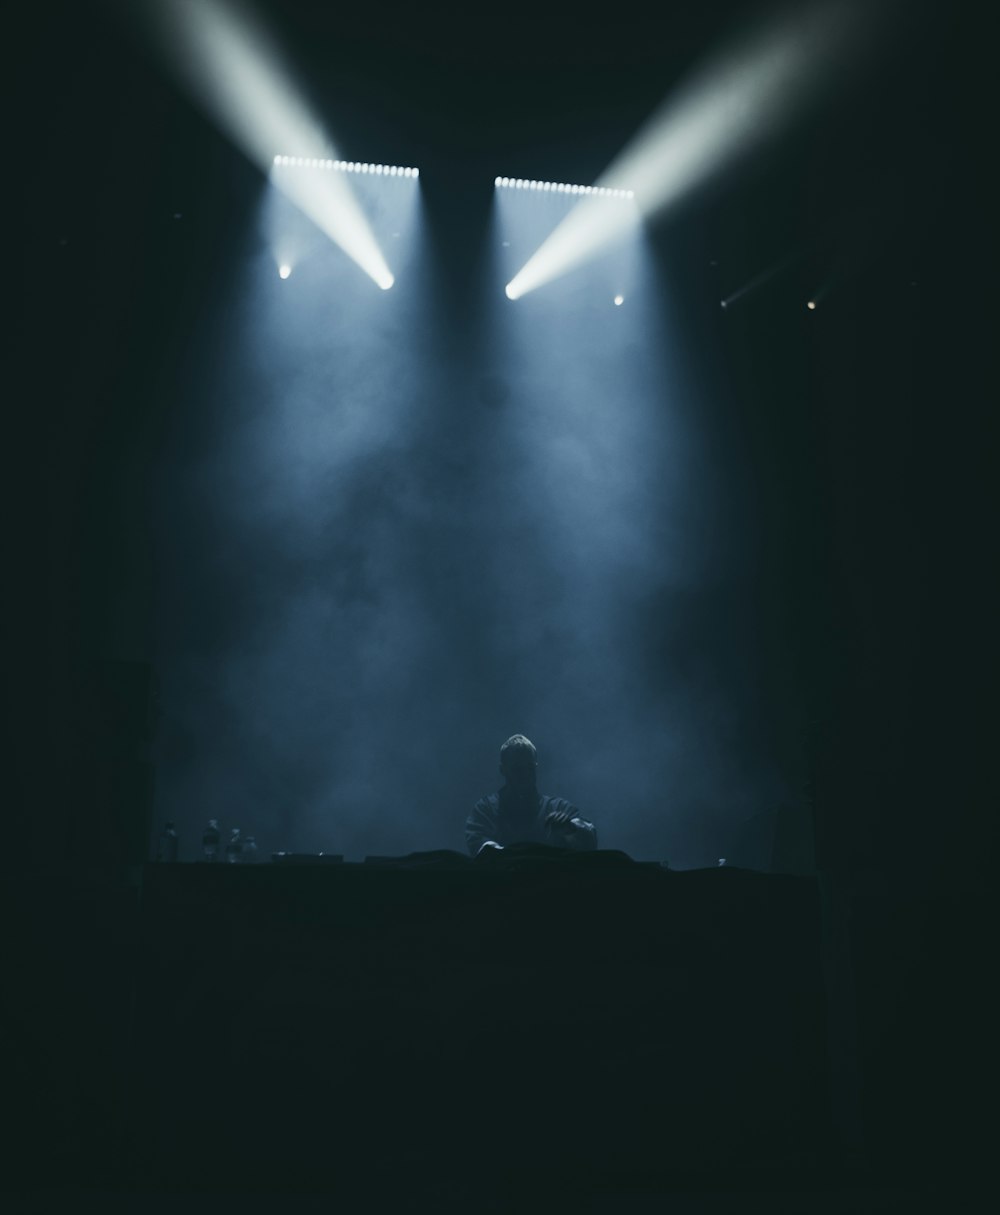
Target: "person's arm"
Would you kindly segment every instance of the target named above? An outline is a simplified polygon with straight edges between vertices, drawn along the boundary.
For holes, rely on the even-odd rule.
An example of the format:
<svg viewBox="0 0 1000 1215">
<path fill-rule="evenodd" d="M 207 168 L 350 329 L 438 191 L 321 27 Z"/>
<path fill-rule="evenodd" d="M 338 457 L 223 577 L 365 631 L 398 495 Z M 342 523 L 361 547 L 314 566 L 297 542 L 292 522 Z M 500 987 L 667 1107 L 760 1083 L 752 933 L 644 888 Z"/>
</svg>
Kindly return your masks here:
<svg viewBox="0 0 1000 1215">
<path fill-rule="evenodd" d="M 485 849 L 502 849 L 501 845 L 493 838 L 496 827 L 495 814 L 489 800 L 485 798 L 478 802 L 468 817 L 465 830 L 467 847 L 470 855 L 474 858 Z"/>
<path fill-rule="evenodd" d="M 597 835 L 595 825 L 583 817 L 577 809 L 568 803 L 564 803 L 548 814 L 547 821 L 551 838 L 561 846 L 581 851 L 592 851 L 597 849 Z"/>
</svg>

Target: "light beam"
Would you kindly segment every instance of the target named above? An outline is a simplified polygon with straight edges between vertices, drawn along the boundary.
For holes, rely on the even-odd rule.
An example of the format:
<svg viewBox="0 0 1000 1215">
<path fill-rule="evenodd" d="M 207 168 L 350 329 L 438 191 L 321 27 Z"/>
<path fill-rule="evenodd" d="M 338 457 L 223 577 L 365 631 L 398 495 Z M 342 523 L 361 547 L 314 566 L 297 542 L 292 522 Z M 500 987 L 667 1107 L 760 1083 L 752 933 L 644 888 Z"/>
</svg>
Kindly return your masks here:
<svg viewBox="0 0 1000 1215">
<path fill-rule="evenodd" d="M 267 175 L 273 169 L 276 151 L 300 161 L 314 162 L 334 159 L 330 141 L 293 86 L 272 39 L 247 6 L 234 0 L 151 0 L 135 14 L 145 18 L 145 29 L 172 72 L 239 149 Z M 342 173 L 283 174 L 279 186 L 288 197 L 380 287 L 393 278 L 370 227 Z"/>
<path fill-rule="evenodd" d="M 848 74 L 856 82 L 879 23 L 888 28 L 890 3 L 879 8 L 843 0 L 828 0 L 786 11 L 781 18 L 759 23 L 689 78 L 649 120 L 579 205 L 559 224 L 508 285 L 516 298 L 562 275 L 622 237 L 636 220 L 650 218 L 679 203 L 709 180 L 760 153 L 765 146 L 814 109 L 838 78 Z M 601 207 L 600 188 L 627 181 L 635 196 L 637 214 L 631 217 L 621 210 Z M 498 179 L 498 185 L 519 184 L 516 180 Z"/>
</svg>

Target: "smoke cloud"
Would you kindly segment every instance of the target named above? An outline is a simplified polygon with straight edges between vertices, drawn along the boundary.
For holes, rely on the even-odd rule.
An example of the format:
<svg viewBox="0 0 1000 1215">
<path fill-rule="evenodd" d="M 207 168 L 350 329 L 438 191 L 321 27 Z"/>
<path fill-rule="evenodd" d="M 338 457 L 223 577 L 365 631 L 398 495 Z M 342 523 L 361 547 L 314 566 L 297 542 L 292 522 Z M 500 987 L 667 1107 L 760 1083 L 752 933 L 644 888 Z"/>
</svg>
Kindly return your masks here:
<svg viewBox="0 0 1000 1215">
<path fill-rule="evenodd" d="M 738 824 L 768 805 L 793 797 L 800 772 L 766 726 L 772 713 L 760 671 L 754 530 L 737 465 L 711 405 L 710 351 L 693 354 L 679 316 L 665 309 L 656 266 L 638 235 L 628 250 L 513 304 L 503 296 L 503 267 L 471 258 L 466 279 L 445 284 L 422 242 L 419 210 L 383 224 L 382 239 L 400 222 L 393 291 L 381 293 L 332 246 L 312 250 L 283 282 L 275 271 L 275 203 L 270 194 L 232 291 L 194 328 L 157 480 L 157 656 L 164 708 L 158 750 L 158 817 L 178 822 L 184 857 L 194 860 L 206 818 L 255 834 L 263 854 L 280 849 L 364 855 L 464 847 L 463 822 L 474 800 L 497 786 L 498 746 L 512 732 L 525 732 L 538 746 L 542 790 L 568 798 L 597 823 L 600 845 L 682 865 L 713 864 Z M 535 233 L 517 209 L 500 214 L 490 240 L 513 262 Z M 625 281 L 626 304 L 611 303 Z"/>
</svg>

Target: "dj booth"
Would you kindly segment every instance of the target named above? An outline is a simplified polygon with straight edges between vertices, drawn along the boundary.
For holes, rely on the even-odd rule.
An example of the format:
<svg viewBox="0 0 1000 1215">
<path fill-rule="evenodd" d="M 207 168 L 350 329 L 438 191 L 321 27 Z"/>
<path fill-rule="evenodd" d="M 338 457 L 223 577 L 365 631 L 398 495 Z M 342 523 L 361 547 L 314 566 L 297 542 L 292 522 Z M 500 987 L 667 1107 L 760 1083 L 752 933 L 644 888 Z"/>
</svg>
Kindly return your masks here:
<svg viewBox="0 0 1000 1215">
<path fill-rule="evenodd" d="M 122 1160 L 130 1184 L 146 1189 L 347 1191 L 455 1182 L 586 1190 L 658 1182 L 673 1172 L 810 1166 L 823 1152 L 828 1134 L 828 1084 L 818 889 L 814 880 L 727 868 L 675 872 L 607 850 L 584 855 L 525 845 L 476 862 L 450 851 L 345 864 L 337 858 L 276 857 L 277 863 L 248 866 L 182 864 L 146 866 L 138 900 L 137 960 L 130 1022 Z"/>
</svg>

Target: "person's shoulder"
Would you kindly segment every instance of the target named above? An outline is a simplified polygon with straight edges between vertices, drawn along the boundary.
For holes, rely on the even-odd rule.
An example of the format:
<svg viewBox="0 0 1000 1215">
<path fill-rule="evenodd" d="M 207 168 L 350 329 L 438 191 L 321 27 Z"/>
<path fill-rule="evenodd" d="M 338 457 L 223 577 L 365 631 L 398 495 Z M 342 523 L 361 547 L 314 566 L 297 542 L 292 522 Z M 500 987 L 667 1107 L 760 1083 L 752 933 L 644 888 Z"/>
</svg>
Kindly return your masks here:
<svg viewBox="0 0 1000 1215">
<path fill-rule="evenodd" d="M 475 803 L 474 812 L 489 814 L 496 814 L 499 803 L 498 794 L 494 793 L 483 796 Z"/>
</svg>

